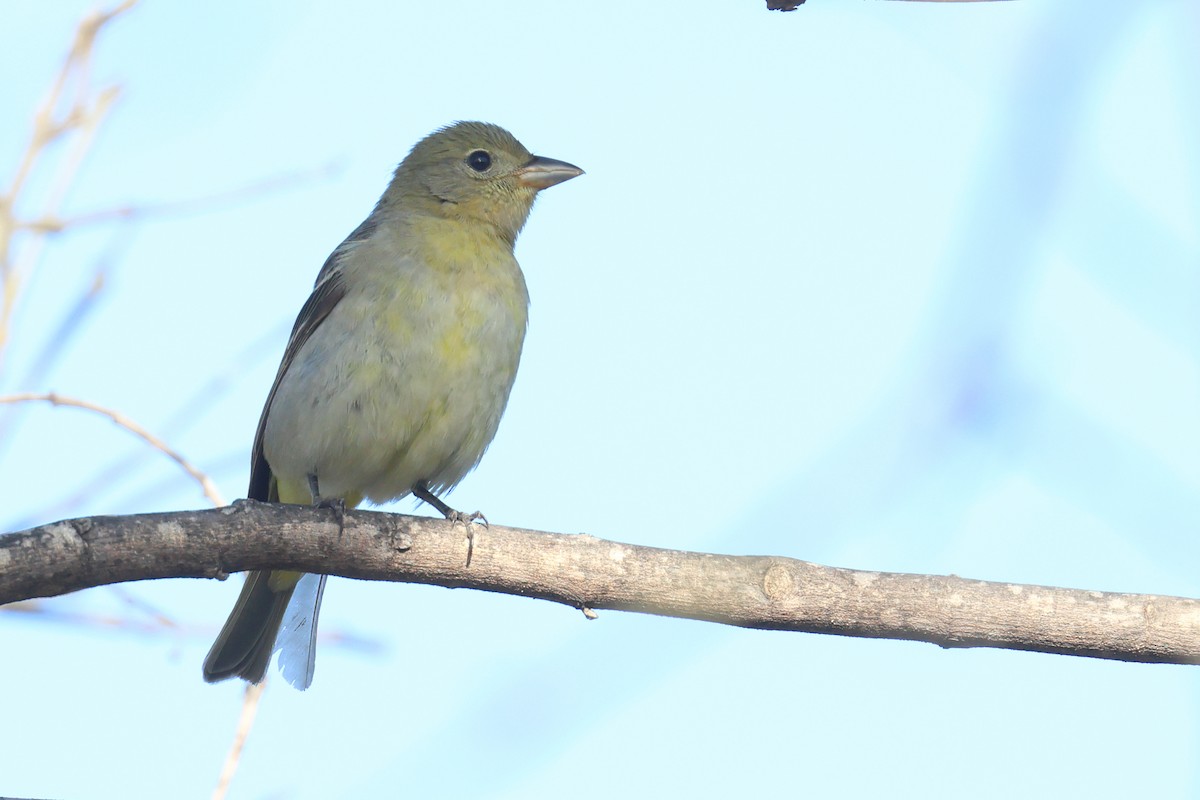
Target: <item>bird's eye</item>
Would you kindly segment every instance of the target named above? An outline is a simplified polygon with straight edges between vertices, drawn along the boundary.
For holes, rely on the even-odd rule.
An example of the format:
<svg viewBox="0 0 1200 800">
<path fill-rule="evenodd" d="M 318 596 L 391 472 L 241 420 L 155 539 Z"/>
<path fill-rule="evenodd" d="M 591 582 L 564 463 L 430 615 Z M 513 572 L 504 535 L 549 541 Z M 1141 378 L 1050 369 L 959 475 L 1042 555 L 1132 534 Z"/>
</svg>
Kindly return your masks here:
<svg viewBox="0 0 1200 800">
<path fill-rule="evenodd" d="M 483 150 L 475 150 L 467 156 L 467 164 L 474 170 L 478 172 L 486 171 L 492 165 L 492 159 L 489 153 Z"/>
</svg>

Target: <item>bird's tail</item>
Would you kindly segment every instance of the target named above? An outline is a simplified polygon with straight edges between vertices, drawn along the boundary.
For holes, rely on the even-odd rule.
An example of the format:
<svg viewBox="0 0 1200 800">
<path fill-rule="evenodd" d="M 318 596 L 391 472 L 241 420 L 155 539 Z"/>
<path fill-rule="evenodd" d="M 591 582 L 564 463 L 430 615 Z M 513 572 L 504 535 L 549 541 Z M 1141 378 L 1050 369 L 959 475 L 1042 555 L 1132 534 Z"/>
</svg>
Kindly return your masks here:
<svg viewBox="0 0 1200 800">
<path fill-rule="evenodd" d="M 284 615 L 299 577 L 297 573 L 256 571 L 249 573 L 235 606 L 204 661 L 203 670 L 204 679 L 211 683 L 238 676 L 255 684 L 262 682 L 271 659 Z"/>
</svg>

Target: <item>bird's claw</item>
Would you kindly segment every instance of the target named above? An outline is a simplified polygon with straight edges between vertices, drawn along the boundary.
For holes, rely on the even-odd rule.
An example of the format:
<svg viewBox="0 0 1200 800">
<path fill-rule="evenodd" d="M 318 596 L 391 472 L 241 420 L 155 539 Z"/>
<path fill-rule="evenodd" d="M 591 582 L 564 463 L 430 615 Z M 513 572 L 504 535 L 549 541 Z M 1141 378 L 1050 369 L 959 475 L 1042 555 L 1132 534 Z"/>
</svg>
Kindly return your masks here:
<svg viewBox="0 0 1200 800">
<path fill-rule="evenodd" d="M 487 519 L 481 512 L 477 511 L 468 514 L 453 509 L 447 516 L 448 520 L 453 523 L 468 525 L 469 526 L 477 522 L 482 524 L 484 528 L 488 528 L 489 524 Z"/>
<path fill-rule="evenodd" d="M 472 561 L 475 536 L 475 523 L 480 522 L 484 528 L 490 527 L 486 518 L 479 510 L 468 514 L 453 509 L 445 516 L 452 524 L 462 524 L 467 526 L 468 549 L 465 566 L 469 567 Z"/>
<path fill-rule="evenodd" d="M 331 511 L 338 525 L 340 538 L 344 532 L 345 514 L 346 508 L 344 499 L 339 497 L 332 498 L 324 498 L 318 501 L 315 505 L 316 508 L 327 509 Z"/>
</svg>

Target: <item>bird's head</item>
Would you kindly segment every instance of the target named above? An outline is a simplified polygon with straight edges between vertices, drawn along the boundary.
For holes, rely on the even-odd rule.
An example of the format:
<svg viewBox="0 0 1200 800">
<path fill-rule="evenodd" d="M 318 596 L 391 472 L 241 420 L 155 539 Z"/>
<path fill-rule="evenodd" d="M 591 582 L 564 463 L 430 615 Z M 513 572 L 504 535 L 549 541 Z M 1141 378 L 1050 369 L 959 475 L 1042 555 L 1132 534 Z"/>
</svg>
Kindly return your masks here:
<svg viewBox="0 0 1200 800">
<path fill-rule="evenodd" d="M 503 238 L 513 243 L 528 217 L 538 191 L 582 174 L 582 170 L 568 163 L 533 155 L 509 132 L 493 124 L 478 122 L 459 122 L 434 132 L 418 142 L 397 169 L 392 184 L 384 198 L 403 205 L 416 205 L 425 211 L 468 222 L 480 222 L 494 226 Z"/>
</svg>

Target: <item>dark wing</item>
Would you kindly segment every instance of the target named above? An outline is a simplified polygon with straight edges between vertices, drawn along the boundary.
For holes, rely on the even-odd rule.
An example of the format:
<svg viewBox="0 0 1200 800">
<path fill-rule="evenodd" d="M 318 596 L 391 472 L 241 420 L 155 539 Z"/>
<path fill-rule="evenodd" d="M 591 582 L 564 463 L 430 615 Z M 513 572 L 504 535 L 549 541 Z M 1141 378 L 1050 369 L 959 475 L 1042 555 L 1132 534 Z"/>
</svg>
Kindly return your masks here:
<svg viewBox="0 0 1200 800">
<path fill-rule="evenodd" d="M 297 317 L 280 366 L 260 417 L 253 446 L 251 473 L 247 497 L 254 500 L 274 502 L 279 499 L 273 491 L 271 472 L 263 451 L 263 442 L 266 421 L 278 386 L 298 352 L 346 293 L 340 264 L 356 245 L 368 239 L 378 227 L 381 211 L 378 204 L 373 211 L 328 257 L 318 275 L 314 289 Z"/>
<path fill-rule="evenodd" d="M 272 497 L 271 472 L 263 451 L 263 443 L 266 422 L 274 397 L 282 379 L 299 351 L 346 293 L 342 273 L 333 268 L 327 273 L 322 269 L 322 275 L 327 275 L 314 289 L 299 314 L 295 324 L 278 371 L 260 417 L 253 446 L 251 474 L 247 497 L 254 500 L 275 501 L 278 497 Z M 329 260 L 335 260 L 336 252 Z"/>
</svg>

